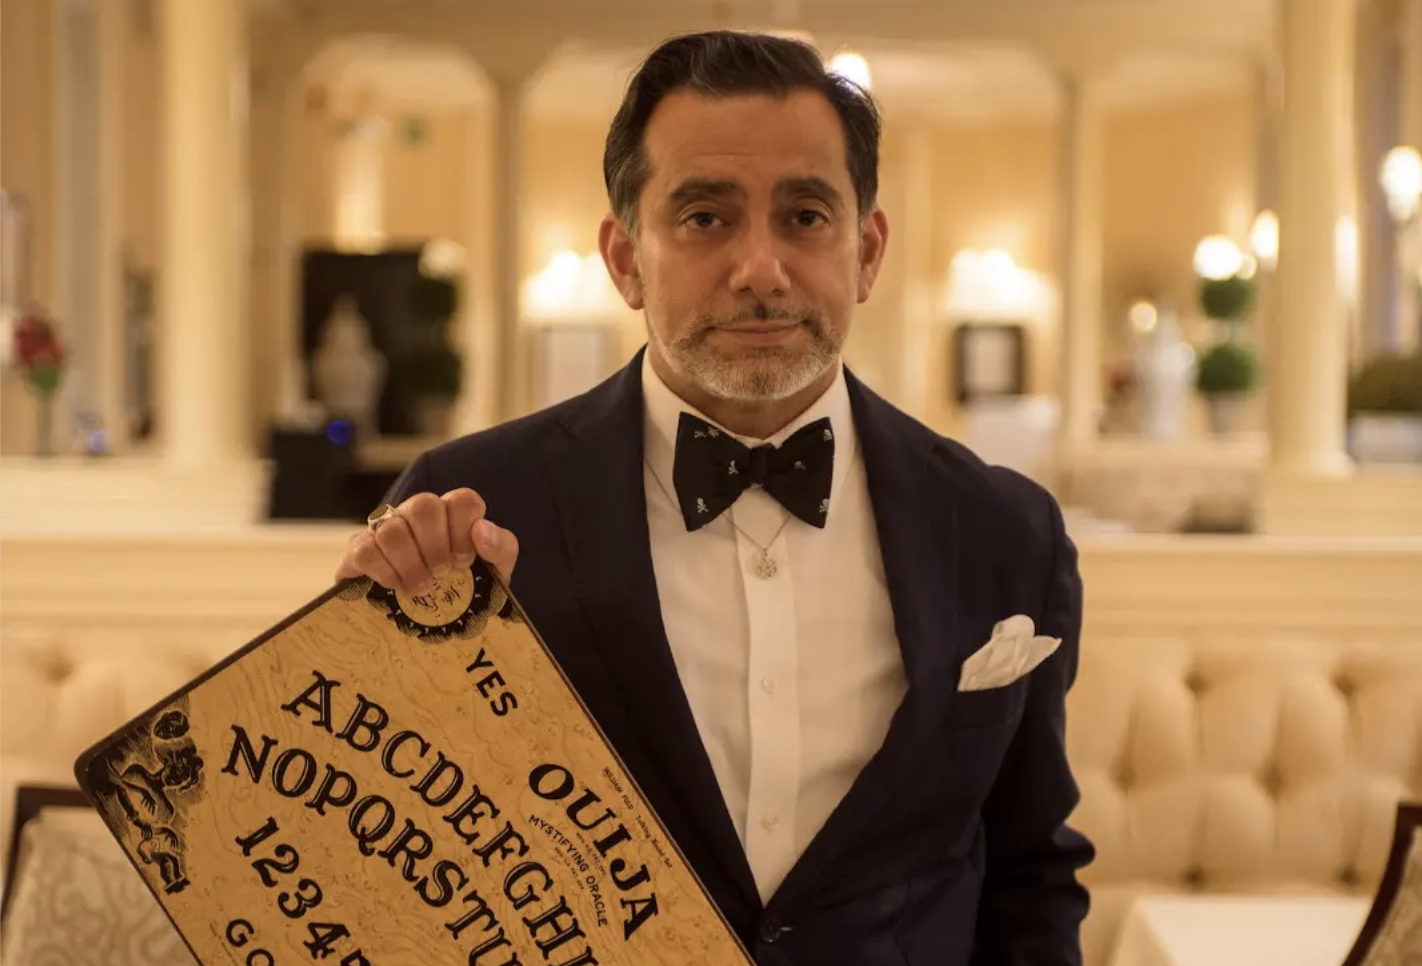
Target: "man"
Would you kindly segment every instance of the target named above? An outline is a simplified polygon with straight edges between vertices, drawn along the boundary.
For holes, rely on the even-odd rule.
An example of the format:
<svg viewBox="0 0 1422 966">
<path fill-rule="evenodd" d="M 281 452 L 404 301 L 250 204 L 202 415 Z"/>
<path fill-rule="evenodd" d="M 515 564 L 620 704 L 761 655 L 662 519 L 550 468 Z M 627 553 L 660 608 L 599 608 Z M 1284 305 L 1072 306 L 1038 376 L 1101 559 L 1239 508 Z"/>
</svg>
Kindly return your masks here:
<svg viewBox="0 0 1422 966">
<path fill-rule="evenodd" d="M 649 345 L 622 371 L 584 396 L 423 454 L 395 486 L 377 529 L 355 536 L 337 574 L 417 589 L 437 571 L 483 557 L 503 575 L 721 909 L 759 964 L 1063 966 L 1080 962 L 1078 931 L 1089 902 L 1075 875 L 1093 849 L 1064 824 L 1078 797 L 1064 750 L 1064 697 L 1075 675 L 1082 604 L 1075 552 L 1053 498 L 1021 476 L 989 466 L 908 418 L 861 384 L 840 362 L 854 306 L 868 299 L 885 252 L 889 224 L 876 203 L 879 117 L 867 94 L 827 72 L 814 49 L 780 38 L 721 32 L 676 38 L 653 52 L 633 80 L 607 137 L 604 169 L 612 210 L 600 228 L 601 254 L 625 301 L 646 315 Z M 1016 645 L 1032 671 L 976 686 L 964 676 L 965 662 L 999 630 L 994 656 Z"/>
</svg>

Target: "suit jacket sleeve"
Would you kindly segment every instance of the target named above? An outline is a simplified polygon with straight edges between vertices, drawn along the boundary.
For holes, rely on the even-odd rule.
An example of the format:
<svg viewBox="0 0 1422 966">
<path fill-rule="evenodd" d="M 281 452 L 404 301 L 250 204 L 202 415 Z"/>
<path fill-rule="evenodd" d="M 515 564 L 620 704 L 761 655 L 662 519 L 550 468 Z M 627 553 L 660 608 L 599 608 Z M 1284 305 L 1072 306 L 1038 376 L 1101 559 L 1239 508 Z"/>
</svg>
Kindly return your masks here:
<svg viewBox="0 0 1422 966">
<path fill-rule="evenodd" d="M 1080 926 L 1089 908 L 1088 892 L 1077 882 L 1076 871 L 1095 857 L 1089 840 L 1065 825 L 1080 796 L 1068 762 L 1065 743 L 1065 697 L 1075 678 L 1079 655 L 1083 595 L 1075 545 L 1067 535 L 1057 502 L 1046 494 L 1051 556 L 1039 633 L 1062 639 L 1058 650 L 1032 673 L 1026 707 L 1019 729 L 984 808 L 986 862 L 984 887 L 978 916 L 973 966 L 1080 966 Z"/>
<path fill-rule="evenodd" d="M 385 495 L 383 502 L 397 507 L 406 500 L 421 492 L 433 491 L 429 464 L 430 459 L 428 453 L 424 453 L 410 463 L 392 485 Z"/>
</svg>

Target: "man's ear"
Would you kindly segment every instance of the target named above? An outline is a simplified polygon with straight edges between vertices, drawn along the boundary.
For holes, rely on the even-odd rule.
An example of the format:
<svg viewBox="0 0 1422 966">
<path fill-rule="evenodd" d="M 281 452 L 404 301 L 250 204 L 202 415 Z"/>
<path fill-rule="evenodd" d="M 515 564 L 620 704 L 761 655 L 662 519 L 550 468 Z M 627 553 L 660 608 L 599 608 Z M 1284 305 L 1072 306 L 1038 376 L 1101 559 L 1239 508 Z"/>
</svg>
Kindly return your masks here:
<svg viewBox="0 0 1422 966">
<path fill-rule="evenodd" d="M 864 221 L 861 231 L 859 254 L 859 274 L 857 298 L 859 303 L 865 302 L 869 297 L 880 270 L 887 246 L 889 230 L 888 220 L 882 209 L 876 208 Z"/>
<path fill-rule="evenodd" d="M 599 233 L 599 249 L 610 276 L 627 305 L 635 311 L 642 309 L 644 304 L 642 280 L 636 263 L 635 246 L 628 227 L 623 220 L 610 213 L 602 221 Z"/>
</svg>

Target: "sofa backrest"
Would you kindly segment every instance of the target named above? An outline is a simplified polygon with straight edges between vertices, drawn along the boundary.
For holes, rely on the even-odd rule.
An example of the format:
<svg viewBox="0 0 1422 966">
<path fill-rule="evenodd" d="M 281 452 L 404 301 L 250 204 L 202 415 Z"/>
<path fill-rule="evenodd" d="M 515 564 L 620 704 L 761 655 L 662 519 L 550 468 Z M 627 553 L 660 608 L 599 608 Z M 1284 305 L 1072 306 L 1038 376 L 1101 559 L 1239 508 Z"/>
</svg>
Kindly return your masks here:
<svg viewBox="0 0 1422 966">
<path fill-rule="evenodd" d="M 1371 889 L 1382 869 L 1397 800 L 1422 793 L 1422 545 L 1314 545 L 1272 541 L 1133 539 L 1083 543 L 1081 560 L 1087 588 L 1087 616 L 1078 681 L 1069 699 L 1068 744 L 1083 796 L 1073 821 L 1095 841 L 1099 856 L 1085 876 L 1094 887 L 1181 889 Z M 0 538 L 0 851 L 9 848 L 9 811 L 20 783 L 72 781 L 72 762 L 86 748 L 326 589 L 347 534 L 319 529 L 224 537 Z"/>
</svg>

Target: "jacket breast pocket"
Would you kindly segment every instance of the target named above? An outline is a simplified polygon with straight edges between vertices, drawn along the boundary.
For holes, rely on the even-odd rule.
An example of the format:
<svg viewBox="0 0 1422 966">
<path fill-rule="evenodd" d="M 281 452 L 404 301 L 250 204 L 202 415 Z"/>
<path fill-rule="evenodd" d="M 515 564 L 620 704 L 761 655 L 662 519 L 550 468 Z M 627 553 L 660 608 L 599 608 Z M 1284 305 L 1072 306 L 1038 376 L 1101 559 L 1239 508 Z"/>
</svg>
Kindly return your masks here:
<svg viewBox="0 0 1422 966">
<path fill-rule="evenodd" d="M 949 730 L 967 730 L 1000 726 L 1015 725 L 1024 712 L 1029 683 L 1028 677 L 1024 677 L 1010 684 L 995 688 L 957 692 L 950 698 L 945 723 Z"/>
</svg>

